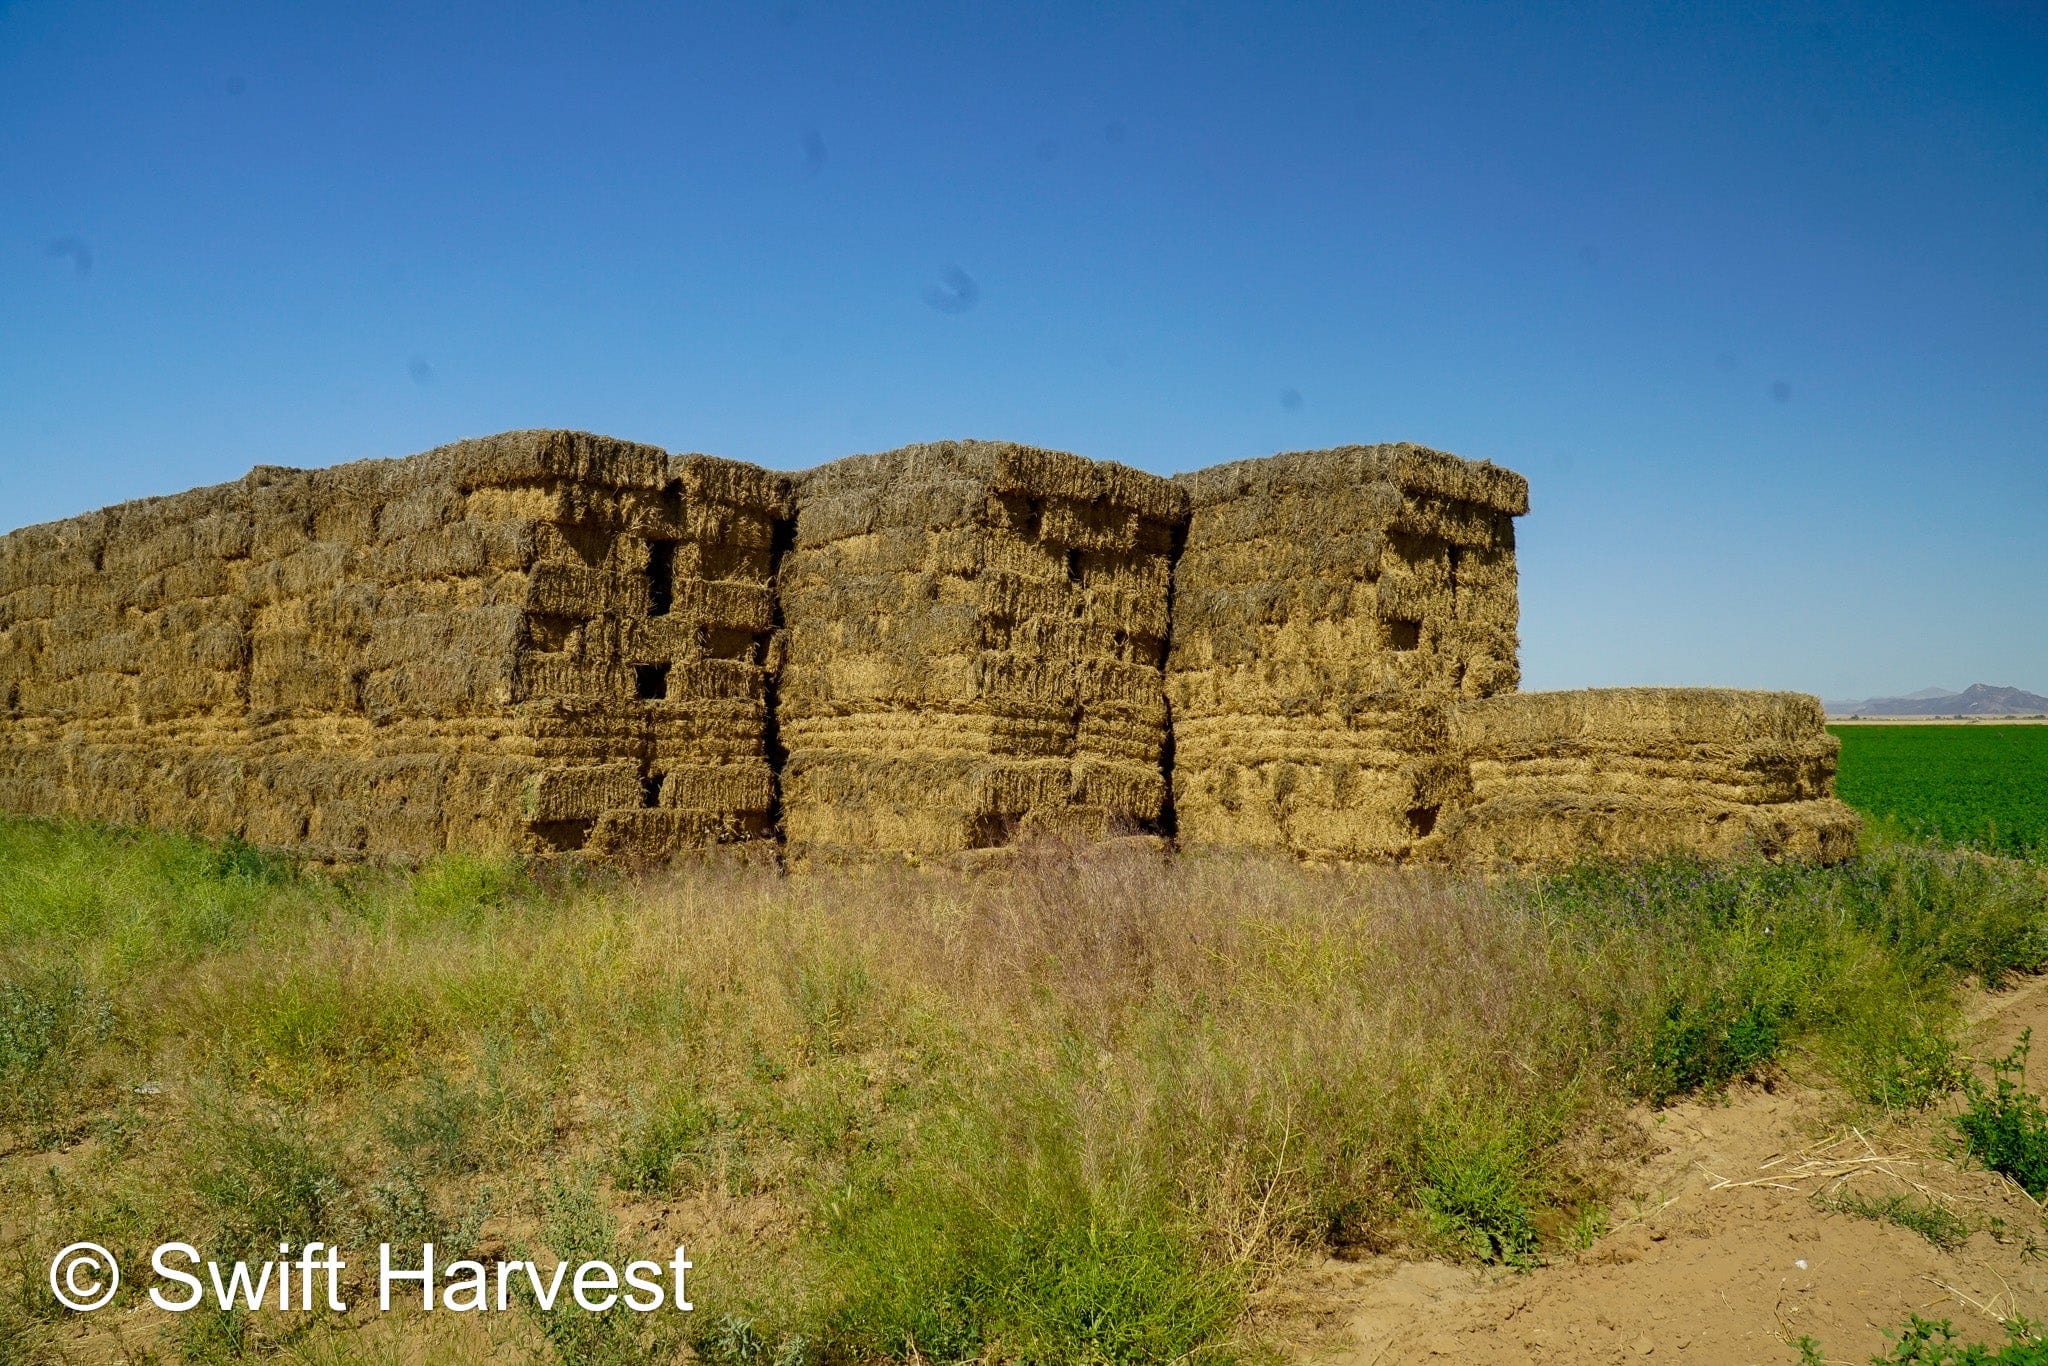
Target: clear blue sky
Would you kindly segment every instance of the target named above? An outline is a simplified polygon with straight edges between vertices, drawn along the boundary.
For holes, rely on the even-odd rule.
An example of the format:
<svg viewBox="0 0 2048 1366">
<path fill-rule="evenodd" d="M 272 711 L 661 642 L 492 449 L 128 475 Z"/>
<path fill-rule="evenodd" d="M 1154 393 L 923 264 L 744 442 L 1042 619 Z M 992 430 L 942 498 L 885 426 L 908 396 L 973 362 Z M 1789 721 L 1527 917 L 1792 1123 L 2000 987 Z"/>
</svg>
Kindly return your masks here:
<svg viewBox="0 0 2048 1366">
<path fill-rule="evenodd" d="M 2048 691 L 2048 9 L 2039 4 L 1555 6 L 1018 6 L 476 4 L 180 5 L 0 0 L 0 529 L 236 475 L 258 462 L 310 465 L 411 451 L 504 428 L 565 425 L 791 468 L 924 438 L 1018 438 L 1166 473 L 1284 449 L 1407 438 L 1526 472 L 1535 509 L 1521 525 L 1526 686 L 1712 682 L 1857 696 L 1987 680 Z"/>
</svg>

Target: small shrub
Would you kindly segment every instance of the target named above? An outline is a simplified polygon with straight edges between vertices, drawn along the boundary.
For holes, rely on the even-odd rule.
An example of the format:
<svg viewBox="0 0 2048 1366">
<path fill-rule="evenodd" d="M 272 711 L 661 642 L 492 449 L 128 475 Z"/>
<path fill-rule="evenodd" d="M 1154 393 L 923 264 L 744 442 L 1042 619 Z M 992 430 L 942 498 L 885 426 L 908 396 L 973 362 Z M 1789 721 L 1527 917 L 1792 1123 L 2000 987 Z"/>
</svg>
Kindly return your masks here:
<svg viewBox="0 0 2048 1366">
<path fill-rule="evenodd" d="M 674 1093 L 638 1115 L 622 1137 L 613 1165 L 614 1178 L 623 1189 L 647 1192 L 659 1192 L 684 1188 L 694 1178 L 696 1162 L 702 1157 L 705 1138 L 715 1126 L 715 1121 L 691 1095 Z"/>
<path fill-rule="evenodd" d="M 1848 1025 L 1839 1070 L 1859 1099 L 1887 1110 L 1920 1110 L 1956 1088 L 1963 1075 L 1953 1038 L 1921 1015 L 1887 1015 L 1864 1026 Z"/>
<path fill-rule="evenodd" d="M 212 1120 L 204 1143 L 212 1151 L 193 1183 L 195 1195 L 213 1218 L 215 1246 L 265 1259 L 279 1242 L 302 1243 L 310 1237 L 342 1242 L 358 1224 L 354 1192 L 328 1156 L 332 1144 L 313 1142 L 297 1123 L 280 1115 L 223 1108 Z"/>
<path fill-rule="evenodd" d="M 50 1289 L 43 1265 L 37 1265 L 26 1244 L 13 1249 L 0 1272 L 0 1366 L 36 1366 L 56 1358 L 57 1327 L 67 1313 Z"/>
<path fill-rule="evenodd" d="M 1528 1193 L 1530 1185 L 1529 1154 L 1502 1133 L 1434 1135 L 1424 1144 L 1420 1198 L 1434 1228 L 1456 1252 L 1482 1260 L 1524 1267 L 1535 1262 L 1538 1238 Z"/>
<path fill-rule="evenodd" d="M 297 875 L 296 863 L 287 855 L 250 846 L 238 836 L 232 836 L 212 849 L 211 873 L 214 878 L 225 881 L 240 881 L 258 884 L 279 885 L 292 881 Z"/>
<path fill-rule="evenodd" d="M 1718 1089 L 1776 1056 L 1782 1041 L 1780 1012 L 1762 1003 L 1752 1003 L 1739 1010 L 1717 997 L 1699 1005 L 1675 1000 L 1668 1008 L 1651 1041 L 1646 1075 L 1648 1096 L 1658 1102 L 1697 1091 Z"/>
<path fill-rule="evenodd" d="M 468 929 L 476 928 L 490 910 L 509 901 L 522 881 L 511 864 L 460 854 L 451 854 L 430 862 L 404 882 L 409 905 L 401 898 L 395 908 L 409 930 L 416 932 L 445 925 Z"/>
<path fill-rule="evenodd" d="M 1597 1204 L 1588 1204 L 1579 1211 L 1572 1224 L 1568 1236 L 1573 1247 L 1582 1252 L 1590 1250 L 1608 1231 L 1610 1224 L 1609 1214 L 1605 1207 Z"/>
<path fill-rule="evenodd" d="M 1993 1083 L 1988 1087 L 1974 1074 L 1962 1080 L 1967 1108 L 1953 1120 L 1970 1154 L 1989 1168 L 2009 1176 L 2037 1199 L 2048 1193 L 2048 1107 L 2044 1107 L 2041 1098 L 2025 1089 L 2025 1067 L 2031 1044 L 2028 1029 L 2005 1058 L 1989 1063 Z"/>
<path fill-rule="evenodd" d="M 814 1058 L 830 1056 L 844 1050 L 853 1040 L 863 1005 L 872 990 L 868 975 L 859 960 L 813 959 L 796 962 L 786 989 L 792 1006 L 803 1026 L 803 1047 L 807 1055 Z"/>
<path fill-rule="evenodd" d="M 211 1366 L 215 1363 L 243 1361 L 254 1355 L 262 1355 L 250 1312 L 240 1305 L 224 1309 L 210 1299 L 205 1299 L 193 1310 L 180 1317 L 180 1358 L 191 1366 Z"/>
<path fill-rule="evenodd" d="M 477 1135 L 486 1100 L 474 1087 L 453 1085 L 444 1073 L 437 1070 L 426 1074 L 417 1098 L 388 1116 L 385 1126 L 385 1137 L 401 1152 L 435 1170 L 454 1174 L 474 1170 L 485 1158 Z"/>
<path fill-rule="evenodd" d="M 717 1366 L 809 1366 L 815 1357 L 808 1340 L 799 1333 L 774 1340 L 762 1331 L 756 1320 L 740 1314 L 725 1313 L 711 1320 L 709 1330 L 700 1334 L 693 1345 L 699 1359 Z"/>
<path fill-rule="evenodd" d="M 114 1018 L 110 1003 L 84 987 L 74 974 L 60 970 L 15 972 L 0 978 L 0 1123 L 21 1121 L 49 1136 L 71 1093 L 81 1084 L 76 1069 L 86 1050 L 106 1041 L 113 1034 Z"/>
<path fill-rule="evenodd" d="M 445 1259 L 474 1248 L 490 1209 L 490 1193 L 485 1190 L 458 1212 L 446 1208 L 416 1170 L 402 1164 L 391 1169 L 384 1179 L 373 1184 L 368 1191 L 368 1217 L 375 1240 L 404 1246 L 435 1242 Z"/>
<path fill-rule="evenodd" d="M 906 1171 L 884 1158 L 831 1206 L 830 1234 L 844 1289 L 822 1342 L 826 1359 L 909 1359 L 1095 1363 L 1102 1366 L 1210 1358 L 1240 1308 L 1242 1287 L 1234 1269 L 1205 1264 L 1199 1249 L 1173 1223 L 1167 1197 L 1142 1185 L 1142 1173 L 1087 1172 L 1077 1144 L 1072 1110 L 1042 1096 L 1001 1125 L 949 1124 L 921 1136 L 915 1163 Z"/>
<path fill-rule="evenodd" d="M 625 1366 L 659 1358 L 643 1338 L 644 1317 L 618 1304 L 600 1313 L 585 1311 L 565 1291 L 551 1312 L 539 1312 L 529 1287 L 523 1291 L 523 1302 L 533 1309 L 542 1336 L 562 1366 Z M 542 1236 L 553 1255 L 573 1268 L 585 1260 L 618 1261 L 616 1221 L 602 1200 L 594 1175 L 585 1171 L 572 1180 L 553 1175 L 542 1197 Z M 534 1260 L 532 1252 L 522 1252 L 523 1259 Z"/>
</svg>

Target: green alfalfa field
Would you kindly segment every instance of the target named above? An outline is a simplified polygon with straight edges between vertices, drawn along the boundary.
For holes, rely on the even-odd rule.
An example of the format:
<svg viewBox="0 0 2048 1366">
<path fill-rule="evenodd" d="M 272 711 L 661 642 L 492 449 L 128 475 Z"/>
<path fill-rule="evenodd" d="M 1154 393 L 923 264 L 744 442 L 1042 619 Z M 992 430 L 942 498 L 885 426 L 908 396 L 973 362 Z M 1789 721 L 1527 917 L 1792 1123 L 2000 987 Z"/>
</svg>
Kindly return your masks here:
<svg viewBox="0 0 2048 1366">
<path fill-rule="evenodd" d="M 1908 835 L 1953 845 L 2041 860 L 2048 855 L 2048 725 L 1972 724 L 1845 725 L 1832 728 L 1841 741 L 1837 793 L 1878 825 L 1889 825 Z"/>
</svg>

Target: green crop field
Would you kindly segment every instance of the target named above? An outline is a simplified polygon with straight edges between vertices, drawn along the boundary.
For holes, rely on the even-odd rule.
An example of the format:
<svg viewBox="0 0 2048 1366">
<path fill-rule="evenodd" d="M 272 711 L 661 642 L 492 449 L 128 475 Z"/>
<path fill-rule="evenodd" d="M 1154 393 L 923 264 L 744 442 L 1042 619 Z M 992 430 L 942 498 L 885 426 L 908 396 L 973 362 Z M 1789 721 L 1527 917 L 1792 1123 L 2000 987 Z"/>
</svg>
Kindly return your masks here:
<svg viewBox="0 0 2048 1366">
<path fill-rule="evenodd" d="M 1893 821 L 1910 833 L 1974 847 L 2040 856 L 2048 852 L 2048 725 L 1852 725 L 1832 728 L 1842 743 L 1837 784 L 1840 798 L 1868 816 Z"/>
</svg>

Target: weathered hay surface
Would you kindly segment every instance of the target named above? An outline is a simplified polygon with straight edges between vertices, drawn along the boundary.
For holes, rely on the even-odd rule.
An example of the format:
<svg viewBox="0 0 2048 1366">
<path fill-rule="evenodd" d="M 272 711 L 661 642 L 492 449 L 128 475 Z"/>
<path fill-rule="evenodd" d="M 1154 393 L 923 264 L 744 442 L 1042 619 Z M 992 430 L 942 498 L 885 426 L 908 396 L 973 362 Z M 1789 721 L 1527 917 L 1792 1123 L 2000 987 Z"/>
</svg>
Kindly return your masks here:
<svg viewBox="0 0 2048 1366">
<path fill-rule="evenodd" d="M 1162 676 L 1173 543 L 1186 499 L 1170 482 L 1128 468 L 1002 442 L 939 442 L 838 461 L 799 479 L 794 547 L 781 563 L 781 600 L 787 635 L 778 695 L 785 836 L 798 855 L 880 851 L 940 853 L 998 846 L 1032 831 L 1088 838 L 1159 829 L 1165 806 L 1166 717 Z"/>
<path fill-rule="evenodd" d="M 415 456 L 307 471 L 265 466 L 232 483 L 114 507 L 0 537 L 0 810 L 182 828 L 341 859 L 459 849 L 644 859 L 783 838 L 798 855 L 990 851 L 1032 834 L 1281 850 L 1324 860 L 1548 860 L 1669 848 L 1841 858 L 1853 850 L 1857 821 L 1832 795 L 1835 747 L 1813 698 L 1697 688 L 1518 695 L 1514 518 L 1527 510 L 1527 482 L 1509 471 L 1405 444 L 1291 453 L 1169 479 L 1012 443 L 942 442 L 838 461 L 793 481 L 755 467 L 574 432 L 530 431 L 466 441 Z"/>
<path fill-rule="evenodd" d="M 1512 690 L 1518 678 L 1513 518 L 1527 510 L 1527 482 L 1511 472 L 1405 443 L 1286 454 L 1176 477 L 1191 499 L 1191 519 L 1174 573 L 1173 627 L 1167 669 L 1175 745 L 1174 803 L 1183 846 L 1287 849 L 1312 857 L 1379 860 L 1431 851 L 1439 814 L 1460 800 L 1465 780 L 1451 752 L 1449 710 L 1453 700 Z"/>
<path fill-rule="evenodd" d="M 657 855 L 685 842 L 760 833 L 774 804 L 766 747 L 766 643 L 773 628 L 773 527 L 788 516 L 786 481 L 759 469 L 578 433 L 538 430 L 462 442 L 417 456 L 304 471 L 262 466 L 235 483 L 129 504 L 0 537 L 0 809 L 178 827 L 346 859 L 368 854 L 425 855 L 447 848 L 549 850 L 577 847 L 600 830 L 608 853 Z"/>
<path fill-rule="evenodd" d="M 1463 857 L 1521 862 L 1563 861 L 1591 852 L 1634 854 L 1681 850 L 1719 857 L 1749 851 L 1835 861 L 1854 854 L 1858 818 L 1832 795 L 1837 742 L 1826 730 L 1820 702 L 1801 694 L 1694 688 L 1623 688 L 1503 696 L 1465 704 L 1456 713 L 1457 744 L 1470 770 L 1469 805 L 1448 823 L 1447 842 Z"/>
</svg>

